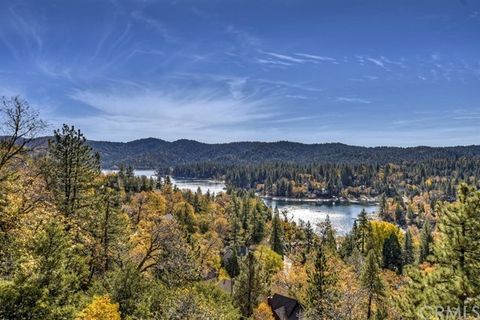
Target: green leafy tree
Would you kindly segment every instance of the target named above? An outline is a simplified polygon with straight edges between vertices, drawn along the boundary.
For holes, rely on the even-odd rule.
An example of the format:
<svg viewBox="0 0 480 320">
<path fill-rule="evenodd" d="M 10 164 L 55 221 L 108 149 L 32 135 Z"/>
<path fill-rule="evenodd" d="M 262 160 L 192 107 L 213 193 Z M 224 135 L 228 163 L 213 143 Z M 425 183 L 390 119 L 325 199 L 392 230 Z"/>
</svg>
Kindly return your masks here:
<svg viewBox="0 0 480 320">
<path fill-rule="evenodd" d="M 128 318 L 130 317 L 140 319 L 151 318 L 152 316 L 150 312 L 151 306 L 152 295 L 151 291 L 155 289 L 155 296 L 163 298 L 162 287 L 157 287 L 143 275 L 133 263 L 127 262 L 115 268 L 110 271 L 97 281 L 93 287 L 95 291 L 101 294 L 108 294 L 114 302 L 119 304 L 119 310 L 123 318 Z"/>
</svg>

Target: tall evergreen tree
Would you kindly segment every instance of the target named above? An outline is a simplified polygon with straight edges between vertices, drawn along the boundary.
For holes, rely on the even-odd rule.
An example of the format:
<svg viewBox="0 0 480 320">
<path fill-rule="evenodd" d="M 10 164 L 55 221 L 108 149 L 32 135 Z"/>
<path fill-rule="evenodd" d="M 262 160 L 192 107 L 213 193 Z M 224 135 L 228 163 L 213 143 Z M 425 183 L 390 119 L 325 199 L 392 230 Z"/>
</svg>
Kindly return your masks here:
<svg viewBox="0 0 480 320">
<path fill-rule="evenodd" d="M 236 282 L 234 296 L 238 306 L 240 309 L 244 317 L 248 317 L 252 314 L 254 309 L 258 304 L 260 295 L 264 292 L 264 284 L 261 278 L 261 267 L 252 251 L 250 251 L 242 264 L 241 271 Z"/>
<path fill-rule="evenodd" d="M 413 264 L 415 260 L 414 255 L 414 251 L 412 235 L 409 229 L 408 229 L 405 234 L 403 260 L 405 265 L 409 265 Z"/>
<path fill-rule="evenodd" d="M 238 276 L 240 272 L 240 265 L 239 265 L 237 249 L 233 248 L 231 256 L 227 259 L 225 266 L 225 268 L 231 278 L 234 278 Z"/>
<path fill-rule="evenodd" d="M 399 274 L 401 274 L 403 269 L 403 261 L 401 247 L 397 236 L 395 233 L 391 233 L 389 237 L 384 240 L 382 252 L 383 252 L 383 267 L 397 272 Z"/>
<path fill-rule="evenodd" d="M 309 221 L 308 221 L 305 227 L 305 256 L 308 256 L 310 253 L 313 247 L 314 243 L 314 231 Z"/>
<path fill-rule="evenodd" d="M 333 269 L 331 264 L 328 260 L 328 256 L 330 251 L 324 244 L 317 245 L 313 269 L 308 276 L 307 299 L 307 310 L 306 315 L 308 319 L 332 319 L 336 318 L 335 311 L 335 307 L 339 297 L 337 286 L 338 278 Z"/>
<path fill-rule="evenodd" d="M 251 227 L 252 229 L 251 238 L 253 243 L 256 244 L 260 243 L 264 237 L 265 231 L 265 214 L 261 205 L 261 202 L 257 202 L 256 206 L 255 207 L 252 211 Z"/>
<path fill-rule="evenodd" d="M 234 194 L 232 197 L 229 213 L 229 222 L 230 226 L 229 231 L 229 241 L 232 248 L 238 248 L 241 244 L 241 239 L 242 229 L 240 217 L 240 204 L 237 197 Z"/>
<path fill-rule="evenodd" d="M 428 256 L 432 255 L 432 251 L 433 237 L 430 222 L 426 219 L 422 228 L 420 236 L 420 243 L 419 262 L 420 264 L 427 260 Z"/>
<path fill-rule="evenodd" d="M 321 240 L 324 246 L 329 249 L 332 253 L 336 253 L 337 249 L 337 245 L 336 242 L 334 229 L 332 225 L 330 220 L 329 215 L 327 215 L 326 220 L 322 223 L 320 224 L 321 230 Z"/>
<path fill-rule="evenodd" d="M 90 268 L 91 276 L 98 272 L 103 273 L 111 269 L 113 263 L 121 253 L 122 249 L 122 244 L 128 232 L 128 218 L 120 209 L 121 204 L 118 193 L 114 190 L 106 186 L 102 186 L 95 191 L 96 204 L 95 209 L 96 214 L 90 216 L 90 223 L 86 226 L 93 240 L 89 244 L 92 256 Z"/>
<path fill-rule="evenodd" d="M 372 319 L 373 315 L 373 309 L 374 303 L 378 306 L 381 299 L 384 295 L 384 287 L 381 278 L 379 274 L 379 269 L 377 261 L 378 260 L 373 249 L 368 252 L 366 259 L 362 272 L 361 276 L 361 280 L 362 288 L 366 291 L 367 297 L 367 310 L 366 319 Z"/>
<path fill-rule="evenodd" d="M 480 302 L 480 192 L 462 183 L 458 189 L 458 198 L 457 202 L 443 206 L 438 223 L 438 239 L 434 246 L 434 260 L 438 266 L 436 280 L 434 284 L 435 294 L 443 306 L 459 307 L 460 310 L 472 311 L 472 308 Z"/>
<path fill-rule="evenodd" d="M 370 224 L 365 209 L 362 209 L 357 219 L 358 222 L 357 227 L 357 234 L 356 236 L 358 243 L 360 251 L 362 254 L 366 254 L 367 250 L 368 239 L 370 231 Z"/>
<path fill-rule="evenodd" d="M 281 255 L 282 257 L 284 254 L 284 241 L 283 236 L 284 232 L 283 228 L 283 224 L 280 218 L 278 211 L 274 213 L 274 216 L 272 222 L 272 230 L 271 234 L 270 243 L 272 250 Z"/>
<path fill-rule="evenodd" d="M 34 261 L 31 265 L 31 270 L 20 270 L 17 276 L 11 284 L 9 288 L 0 286 L 0 319 L 73 319 L 80 302 L 81 292 L 81 286 L 87 274 L 85 259 L 81 255 L 80 248 L 74 244 L 71 237 L 64 229 L 63 225 L 56 221 L 49 221 L 43 230 L 39 232 L 34 241 L 30 254 Z"/>
<path fill-rule="evenodd" d="M 402 227 L 406 225 L 406 216 L 404 211 L 400 203 L 397 203 L 395 211 L 395 221 L 398 225 Z"/>
<path fill-rule="evenodd" d="M 48 178 L 51 188 L 55 196 L 59 210 L 66 216 L 70 217 L 78 215 L 79 211 L 91 205 L 91 189 L 96 178 L 100 172 L 99 157 L 86 142 L 86 140 L 80 130 L 64 125 L 61 131 L 55 129 L 53 139 L 49 141 L 49 146 L 48 155 L 50 163 Z"/>
</svg>

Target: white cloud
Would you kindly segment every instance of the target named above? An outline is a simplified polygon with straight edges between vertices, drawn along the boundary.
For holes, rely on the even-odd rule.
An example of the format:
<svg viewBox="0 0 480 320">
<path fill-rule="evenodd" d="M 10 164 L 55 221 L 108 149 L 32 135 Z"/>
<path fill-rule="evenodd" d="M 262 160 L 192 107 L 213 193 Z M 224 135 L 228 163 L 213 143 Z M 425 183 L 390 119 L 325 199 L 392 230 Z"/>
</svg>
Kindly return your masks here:
<svg viewBox="0 0 480 320">
<path fill-rule="evenodd" d="M 253 35 L 232 25 L 228 25 L 225 29 L 225 33 L 230 35 L 234 37 L 241 46 L 249 48 L 259 46 L 261 43 L 260 39 Z"/>
<path fill-rule="evenodd" d="M 306 62 L 306 60 L 286 55 L 273 52 L 263 52 L 266 54 L 273 57 L 290 62 L 297 63 L 302 63 Z"/>
<path fill-rule="evenodd" d="M 215 89 L 204 89 L 193 92 L 178 91 L 171 93 L 160 91 L 145 90 L 131 94 L 127 92 L 106 92 L 87 90 L 77 91 L 70 95 L 72 99 L 82 102 L 103 112 L 100 116 L 78 118 L 74 120 L 76 124 L 88 128 L 93 133 L 93 137 L 109 136 L 111 139 L 152 136 L 174 139 L 181 137 L 200 139 L 204 139 L 214 132 L 223 132 L 224 130 L 217 131 L 214 127 L 225 127 L 243 124 L 258 120 L 264 120 L 280 116 L 269 106 L 270 102 L 265 99 L 242 99 L 239 92 L 237 97 L 221 94 Z M 238 83 L 233 86 L 242 85 Z M 222 136 L 217 139 L 222 140 Z"/>
<path fill-rule="evenodd" d="M 136 20 L 145 24 L 161 35 L 165 41 L 169 41 L 172 42 L 177 41 L 177 39 L 171 35 L 171 34 L 165 25 L 157 20 L 149 17 L 144 14 L 143 12 L 139 11 L 133 11 L 131 14 L 132 18 Z"/>
<path fill-rule="evenodd" d="M 283 66 L 290 66 L 294 65 L 292 63 L 288 63 L 283 61 L 267 59 L 256 59 L 257 62 L 263 64 L 267 64 Z"/>
<path fill-rule="evenodd" d="M 309 98 L 303 95 L 293 95 L 289 94 L 284 96 L 287 98 L 295 99 L 308 100 Z"/>
<path fill-rule="evenodd" d="M 373 58 L 367 57 L 366 60 L 369 61 L 374 64 L 383 68 L 384 66 L 385 68 L 385 65 L 381 60 Z"/>
<path fill-rule="evenodd" d="M 231 94 L 234 99 L 239 99 L 243 98 L 243 89 L 247 82 L 247 78 L 236 78 L 228 81 L 229 89 L 229 90 Z"/>
<path fill-rule="evenodd" d="M 366 104 L 370 104 L 371 102 L 371 101 L 364 99 L 359 98 L 345 97 L 338 97 L 337 96 L 336 101 L 340 102 L 357 103 Z"/>
<path fill-rule="evenodd" d="M 301 56 L 302 57 L 316 60 L 320 61 L 331 62 L 336 62 L 336 59 L 331 57 L 321 56 L 309 54 L 301 53 L 296 53 L 297 56 Z"/>
</svg>

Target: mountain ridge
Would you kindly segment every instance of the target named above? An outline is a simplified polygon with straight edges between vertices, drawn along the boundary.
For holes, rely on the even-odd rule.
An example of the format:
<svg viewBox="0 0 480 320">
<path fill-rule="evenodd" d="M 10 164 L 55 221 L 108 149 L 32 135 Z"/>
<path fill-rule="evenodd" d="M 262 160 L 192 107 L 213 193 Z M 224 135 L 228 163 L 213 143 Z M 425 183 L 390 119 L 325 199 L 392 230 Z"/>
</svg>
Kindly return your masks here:
<svg viewBox="0 0 480 320">
<path fill-rule="evenodd" d="M 379 146 L 373 147 L 354 146 L 336 142 L 307 144 L 298 142 L 283 141 L 269 142 L 246 141 L 223 143 L 206 143 L 188 139 L 182 139 L 171 141 L 155 138 L 147 138 L 123 142 L 100 141 L 88 140 L 89 145 L 99 153 L 102 159 L 102 168 L 113 168 L 119 165 L 130 165 L 138 169 L 147 169 L 191 163 L 212 162 L 227 164 L 241 163 L 246 164 L 252 164 L 266 162 L 289 162 L 304 163 L 321 162 L 325 163 L 330 162 L 360 163 L 364 162 L 381 164 L 389 162 L 396 163 L 403 161 L 419 161 L 433 159 L 469 157 L 480 157 L 480 145 L 437 147 L 426 146 L 402 147 Z"/>
</svg>

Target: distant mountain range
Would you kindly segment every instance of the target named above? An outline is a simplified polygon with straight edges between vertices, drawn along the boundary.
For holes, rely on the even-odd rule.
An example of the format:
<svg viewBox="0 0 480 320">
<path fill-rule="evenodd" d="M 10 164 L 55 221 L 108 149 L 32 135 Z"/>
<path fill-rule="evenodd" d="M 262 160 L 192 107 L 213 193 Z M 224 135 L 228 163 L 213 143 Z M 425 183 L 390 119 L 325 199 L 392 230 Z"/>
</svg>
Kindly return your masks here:
<svg viewBox="0 0 480 320">
<path fill-rule="evenodd" d="M 100 154 L 103 168 L 113 168 L 121 164 L 130 165 L 137 169 L 151 169 L 182 164 L 205 162 L 212 162 L 224 164 L 242 163 L 243 164 L 267 162 L 284 162 L 307 163 L 315 162 L 330 163 L 396 163 L 404 161 L 420 161 L 434 159 L 468 157 L 480 157 L 480 145 L 447 147 L 428 147 L 424 146 L 404 148 L 400 147 L 368 147 L 352 146 L 339 143 L 307 144 L 283 141 L 275 142 L 239 142 L 215 144 L 208 144 L 184 139 L 171 142 L 153 138 L 147 138 L 124 143 L 118 142 L 92 141 L 87 142 Z"/>
</svg>

